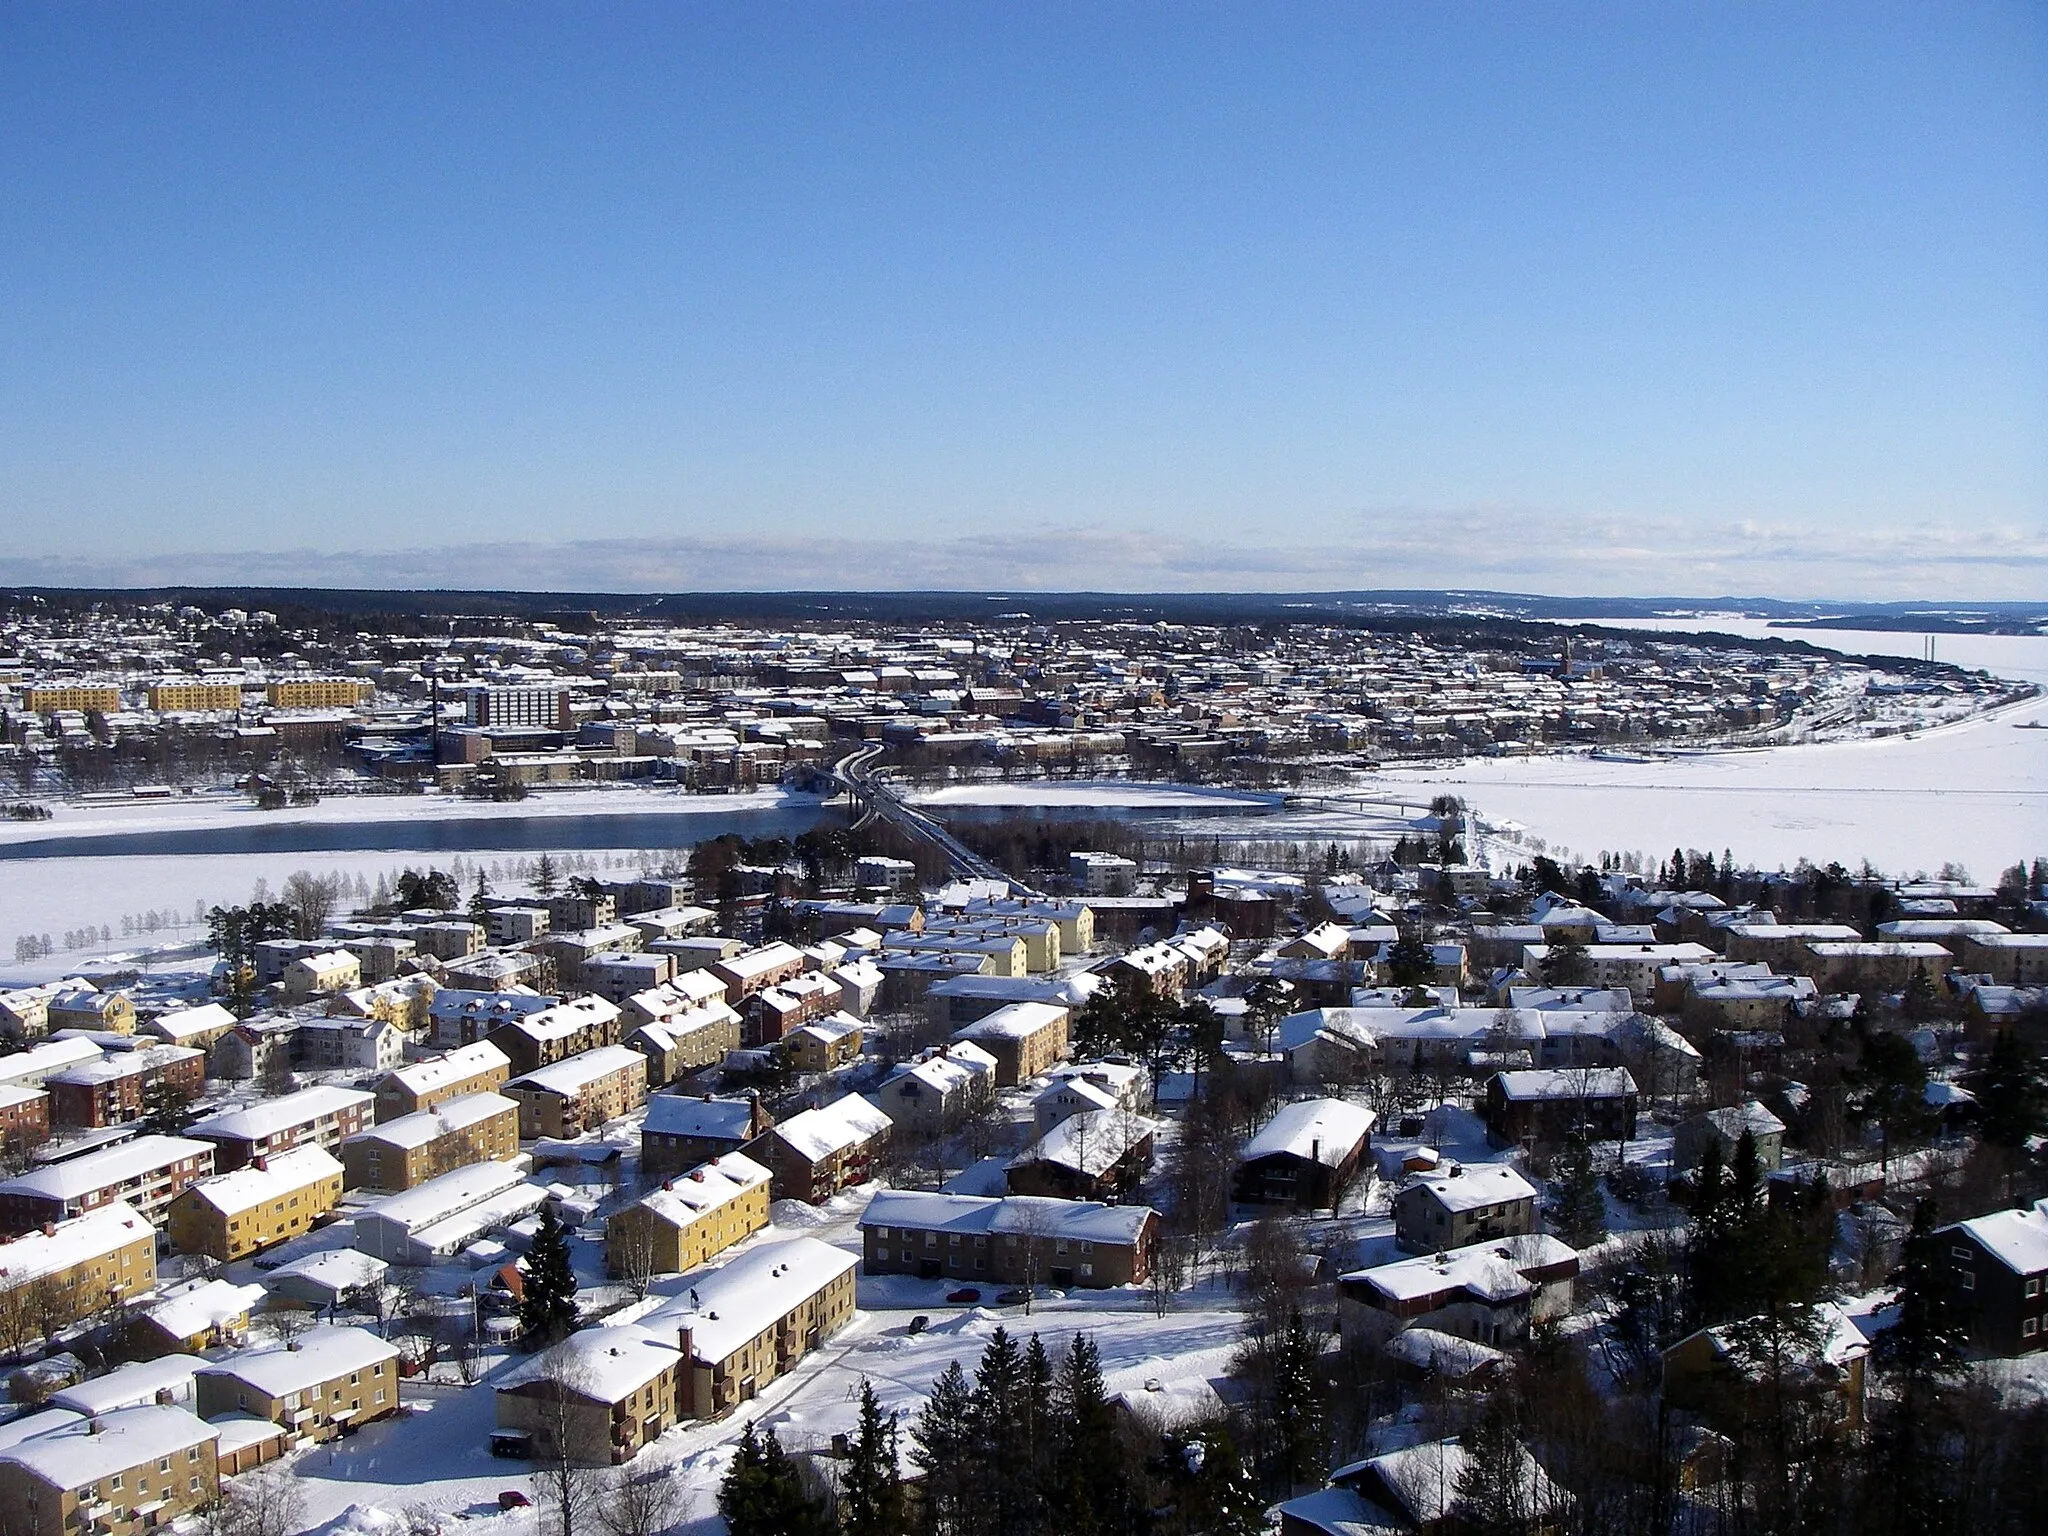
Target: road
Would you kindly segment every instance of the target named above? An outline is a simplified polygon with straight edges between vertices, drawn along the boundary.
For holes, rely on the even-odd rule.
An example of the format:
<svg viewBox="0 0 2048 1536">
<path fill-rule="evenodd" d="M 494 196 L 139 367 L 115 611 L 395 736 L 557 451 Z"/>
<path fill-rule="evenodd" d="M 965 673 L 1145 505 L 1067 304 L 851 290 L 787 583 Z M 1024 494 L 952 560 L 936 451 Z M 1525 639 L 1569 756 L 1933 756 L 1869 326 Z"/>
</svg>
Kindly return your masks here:
<svg viewBox="0 0 2048 1536">
<path fill-rule="evenodd" d="M 1019 896 L 1036 896 L 1042 894 L 1011 877 L 967 847 L 935 819 L 909 805 L 887 779 L 878 764 L 885 750 L 878 745 L 863 747 L 839 760 L 832 768 L 833 779 L 865 810 L 861 822 L 871 817 L 883 818 L 911 837 L 935 847 L 945 856 L 950 872 L 961 879 L 1001 882 Z"/>
</svg>

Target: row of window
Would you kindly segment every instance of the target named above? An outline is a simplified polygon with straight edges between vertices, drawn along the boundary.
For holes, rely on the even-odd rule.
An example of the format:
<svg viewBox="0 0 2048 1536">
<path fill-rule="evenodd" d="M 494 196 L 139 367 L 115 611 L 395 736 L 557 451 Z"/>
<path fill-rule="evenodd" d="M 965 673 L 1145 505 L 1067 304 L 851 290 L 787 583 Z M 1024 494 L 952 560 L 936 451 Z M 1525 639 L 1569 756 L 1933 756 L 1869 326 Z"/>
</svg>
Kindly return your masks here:
<svg viewBox="0 0 2048 1536">
<path fill-rule="evenodd" d="M 1055 1238 L 1055 1253 L 1065 1254 L 1070 1251 L 1071 1239 Z M 918 1235 L 917 1229 L 897 1229 L 897 1236 L 904 1241 L 915 1241 Z M 923 1233 L 924 1246 L 929 1248 L 938 1246 L 938 1233 L 927 1231 Z M 876 1239 L 885 1243 L 890 1238 L 890 1229 L 883 1227 L 873 1229 Z M 947 1246 L 962 1247 L 962 1235 L 957 1233 L 947 1234 Z M 1004 1234 L 1004 1246 L 1010 1248 L 1019 1246 L 1019 1236 L 1015 1234 Z M 987 1248 L 988 1242 L 986 1234 L 976 1234 L 973 1243 L 974 1248 Z M 1078 1243 L 1078 1251 L 1085 1254 L 1093 1253 L 1093 1241 L 1083 1240 Z"/>
</svg>

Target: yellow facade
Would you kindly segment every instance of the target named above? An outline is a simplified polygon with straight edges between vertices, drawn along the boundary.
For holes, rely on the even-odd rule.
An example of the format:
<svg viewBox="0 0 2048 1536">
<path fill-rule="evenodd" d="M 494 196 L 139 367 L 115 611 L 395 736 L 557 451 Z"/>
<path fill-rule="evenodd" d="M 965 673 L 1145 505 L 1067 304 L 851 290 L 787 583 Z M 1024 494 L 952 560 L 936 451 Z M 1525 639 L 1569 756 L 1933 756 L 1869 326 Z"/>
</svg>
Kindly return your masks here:
<svg viewBox="0 0 2048 1536">
<path fill-rule="evenodd" d="M 150 685 L 145 693 L 149 707 L 157 712 L 210 712 L 238 710 L 242 702 L 242 690 L 239 682 L 172 679 Z"/>
<path fill-rule="evenodd" d="M 224 1263 L 241 1259 L 310 1230 L 315 1220 L 333 1210 L 340 1203 L 344 1181 L 339 1169 L 240 1209 L 225 1211 L 208 1198 L 207 1181 L 191 1186 L 170 1203 L 166 1228 L 173 1247 L 180 1253 L 205 1255 Z"/>
<path fill-rule="evenodd" d="M 122 706 L 120 691 L 116 685 L 73 683 L 51 683 L 28 687 L 25 694 L 25 706 L 30 712 L 46 714 L 61 711 L 106 712 L 119 710 Z"/>
<path fill-rule="evenodd" d="M 352 707 L 369 699 L 373 692 L 373 685 L 361 679 L 345 678 L 288 678 L 270 682 L 265 689 L 269 705 L 281 708 L 323 708 Z"/>
<path fill-rule="evenodd" d="M 689 1190 L 692 1174 L 670 1181 L 673 1190 L 661 1191 L 611 1217 L 606 1224 L 607 1264 L 614 1275 L 637 1271 L 643 1275 L 684 1272 L 702 1265 L 727 1248 L 769 1225 L 770 1183 L 764 1169 L 756 1181 L 708 1209 L 693 1212 L 679 1202 L 660 1198 L 676 1189 Z"/>
</svg>

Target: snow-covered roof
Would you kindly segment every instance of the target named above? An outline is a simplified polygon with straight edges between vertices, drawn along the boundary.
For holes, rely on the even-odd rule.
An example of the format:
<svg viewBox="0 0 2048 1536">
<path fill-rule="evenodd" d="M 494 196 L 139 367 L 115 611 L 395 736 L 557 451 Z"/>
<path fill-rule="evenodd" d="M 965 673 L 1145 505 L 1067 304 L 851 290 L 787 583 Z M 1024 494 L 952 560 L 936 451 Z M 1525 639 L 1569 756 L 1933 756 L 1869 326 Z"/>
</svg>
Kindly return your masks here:
<svg viewBox="0 0 2048 1536">
<path fill-rule="evenodd" d="M 639 1206 L 677 1227 L 683 1227 L 771 1180 L 770 1171 L 741 1153 L 730 1153 L 673 1178 L 638 1202 Z"/>
<path fill-rule="evenodd" d="M 695 1282 L 695 1286 L 642 1318 L 644 1326 L 690 1330 L 692 1358 L 709 1365 L 722 1360 L 776 1323 L 794 1307 L 858 1266 L 858 1256 L 813 1238 L 805 1237 L 758 1247 Z"/>
<path fill-rule="evenodd" d="M 505 1112 L 517 1112 L 516 1102 L 496 1092 L 478 1092 L 451 1099 L 433 1109 L 414 1112 L 378 1124 L 347 1139 L 344 1146 L 372 1141 L 392 1147 L 416 1148 Z"/>
<path fill-rule="evenodd" d="M 375 1100 L 369 1092 L 321 1084 L 242 1108 L 225 1112 L 194 1123 L 189 1129 L 192 1136 L 230 1140 L 260 1140 L 286 1130 L 360 1107 L 366 1110 Z"/>
<path fill-rule="evenodd" d="M 594 1401 L 615 1405 L 684 1362 L 673 1334 L 664 1335 L 639 1324 L 625 1324 L 584 1330 L 571 1336 L 544 1353 L 524 1363 L 511 1374 L 499 1390 L 510 1390 L 542 1380 L 553 1380 Z"/>
<path fill-rule="evenodd" d="M 1454 1380 L 1505 1361 L 1507 1357 L 1504 1352 L 1473 1340 L 1427 1327 L 1414 1327 L 1397 1332 L 1382 1345 L 1382 1352 L 1390 1358 L 1420 1370 L 1431 1371 Z"/>
<path fill-rule="evenodd" d="M 27 1050 L 0 1057 L 0 1082 L 39 1082 L 51 1074 L 101 1057 L 103 1051 L 88 1037 L 73 1037 L 46 1041 Z"/>
<path fill-rule="evenodd" d="M 643 1134 L 742 1141 L 749 1139 L 756 1109 L 756 1101 L 746 1098 L 723 1098 L 665 1093 L 650 1097 L 642 1127 Z"/>
<path fill-rule="evenodd" d="M 303 1333 L 296 1340 L 243 1350 L 201 1368 L 195 1375 L 229 1377 L 248 1384 L 268 1397 L 282 1398 L 354 1371 L 368 1369 L 399 1356 L 398 1349 L 367 1329 L 355 1327 L 317 1326 Z"/>
<path fill-rule="evenodd" d="M 80 1488 L 115 1473 L 123 1473 L 217 1439 L 218 1431 L 189 1410 L 175 1405 L 149 1404 L 125 1408 L 26 1439 L 0 1453 L 0 1459 L 21 1467 L 46 1484 L 67 1490 Z"/>
<path fill-rule="evenodd" d="M 955 1031 L 954 1039 L 1027 1039 L 1047 1028 L 1059 1025 L 1069 1016 L 1066 1007 L 1050 1003 L 1025 1001 L 1007 1004 L 986 1016 Z"/>
<path fill-rule="evenodd" d="M 723 999 L 688 1007 L 679 1007 L 639 1024 L 631 1032 L 628 1038 L 645 1038 L 664 1051 L 671 1049 L 687 1037 L 705 1029 L 737 1024 L 740 1016 Z"/>
<path fill-rule="evenodd" d="M 1419 1176 L 1400 1192 L 1405 1195 L 1411 1190 L 1424 1190 L 1448 1211 L 1464 1211 L 1495 1204 L 1535 1198 L 1537 1190 L 1517 1171 L 1503 1163 L 1457 1164 L 1447 1171 Z"/>
<path fill-rule="evenodd" d="M 313 1284 L 340 1293 L 372 1284 L 380 1280 L 389 1268 L 387 1261 L 351 1248 L 322 1251 L 281 1266 L 269 1273 L 273 1285 L 279 1280 L 303 1279 Z"/>
<path fill-rule="evenodd" d="M 1712 1126 L 1731 1142 L 1737 1141 L 1746 1129 L 1755 1138 L 1771 1135 L 1782 1135 L 1786 1129 L 1785 1123 L 1753 1098 L 1738 1106 L 1730 1106 L 1704 1112 L 1700 1118 Z"/>
<path fill-rule="evenodd" d="M 716 968 L 743 982 L 788 965 L 802 963 L 802 955 L 795 947 L 780 941 L 774 941 L 760 947 L 715 962 Z"/>
<path fill-rule="evenodd" d="M 1051 1127 L 1038 1141 L 1010 1161 L 1013 1168 L 1041 1162 L 1068 1168 L 1091 1177 L 1101 1176 L 1122 1159 L 1131 1148 L 1157 1133 L 1157 1125 L 1149 1119 L 1120 1111 L 1093 1110 L 1080 1112 Z"/>
<path fill-rule="evenodd" d="M 1263 1128 L 1245 1144 L 1238 1158 L 1242 1163 L 1278 1154 L 1313 1161 L 1336 1168 L 1366 1139 L 1378 1118 L 1372 1111 L 1346 1101 L 1326 1098 L 1300 1101 L 1283 1106 Z"/>
<path fill-rule="evenodd" d="M 629 1070 L 646 1071 L 647 1060 L 641 1053 L 623 1045 L 610 1045 L 583 1052 L 521 1076 L 507 1085 L 507 1092 L 520 1088 L 571 1097 L 603 1078 Z"/>
<path fill-rule="evenodd" d="M 487 1041 L 478 1042 L 393 1070 L 385 1075 L 384 1082 L 398 1086 L 417 1094 L 433 1091 L 484 1072 L 509 1068 L 509 1060 L 501 1049 Z"/>
<path fill-rule="evenodd" d="M 516 1031 L 537 1042 L 544 1042 L 572 1037 L 593 1027 L 602 1027 L 621 1016 L 621 1009 L 604 999 L 593 995 L 570 1000 L 504 1023 L 500 1028 Z"/>
<path fill-rule="evenodd" d="M 12 1289 L 105 1255 L 152 1235 L 155 1229 L 126 1201 L 114 1200 L 93 1211 L 0 1243 L 0 1289 Z"/>
<path fill-rule="evenodd" d="M 1567 1265 L 1576 1273 L 1578 1253 L 1557 1238 L 1544 1234 L 1527 1234 L 1481 1242 L 1431 1255 L 1406 1259 L 1345 1274 L 1341 1282 L 1391 1303 L 1411 1302 L 1462 1291 L 1478 1300 L 1496 1304 L 1529 1295 L 1534 1289 L 1531 1272 Z"/>
<path fill-rule="evenodd" d="M 145 1028 L 175 1042 L 209 1032 L 231 1028 L 236 1021 L 235 1016 L 221 1003 L 209 1003 L 198 1006 L 166 1012 L 150 1022 Z"/>
<path fill-rule="evenodd" d="M 370 1205 L 357 1220 L 374 1219 L 414 1231 L 458 1213 L 524 1181 L 524 1171 L 509 1163 L 483 1162 L 455 1170 Z"/>
<path fill-rule="evenodd" d="M 816 1163 L 838 1152 L 888 1132 L 894 1124 L 885 1112 L 860 1095 L 849 1094 L 821 1108 L 805 1111 L 776 1126 L 772 1133 L 809 1161 Z"/>
<path fill-rule="evenodd" d="M 158 1044 L 86 1061 L 50 1074 L 44 1082 L 80 1086 L 96 1086 L 128 1077 L 163 1071 L 184 1062 L 204 1060 L 204 1053 L 194 1048 L 171 1044 Z"/>
<path fill-rule="evenodd" d="M 862 1228 L 899 1228 L 967 1233 L 1013 1232 L 1116 1244 L 1136 1243 L 1154 1212 L 1144 1206 L 1110 1206 L 1095 1202 L 1015 1195 L 993 1198 L 911 1191 L 878 1190 L 861 1217 Z"/>
<path fill-rule="evenodd" d="M 840 1011 L 800 1026 L 791 1032 L 791 1036 L 806 1035 L 828 1044 L 835 1043 L 851 1035 L 863 1032 L 866 1027 L 864 1021 L 844 1012 Z"/>
<path fill-rule="evenodd" d="M 329 1178 L 342 1178 L 343 1166 L 323 1148 L 308 1144 L 274 1155 L 230 1172 L 201 1180 L 188 1187 L 184 1196 L 205 1201 L 224 1215 L 236 1215 Z"/>
<path fill-rule="evenodd" d="M 176 1400 L 189 1400 L 192 1395 L 194 1372 L 206 1363 L 201 1357 L 175 1353 L 149 1360 L 122 1365 L 102 1376 L 57 1391 L 48 1399 L 51 1406 L 68 1409 L 89 1417 L 132 1406 L 154 1403 L 160 1390 L 167 1392 Z"/>
<path fill-rule="evenodd" d="M 1508 1071 L 1497 1073 L 1493 1081 L 1499 1084 L 1505 1098 L 1512 1102 L 1627 1097 L 1638 1093 L 1637 1084 L 1628 1069 L 1619 1067 L 1575 1068 Z"/>
<path fill-rule="evenodd" d="M 191 1339 L 245 1315 L 265 1299 L 267 1289 L 259 1284 L 235 1285 L 225 1280 L 215 1279 L 164 1300 L 148 1308 L 144 1314 L 171 1338 Z"/>
<path fill-rule="evenodd" d="M 2048 1199 L 2029 1208 L 2003 1211 L 1961 1222 L 1956 1224 L 2015 1273 L 2028 1276 L 2048 1271 Z"/>
<path fill-rule="evenodd" d="M 146 1135 L 106 1149 L 38 1167 L 0 1183 L 0 1193 L 36 1195 L 65 1202 L 102 1188 L 139 1178 L 159 1168 L 195 1156 L 209 1161 L 214 1151 L 213 1143 L 182 1137 Z"/>
</svg>

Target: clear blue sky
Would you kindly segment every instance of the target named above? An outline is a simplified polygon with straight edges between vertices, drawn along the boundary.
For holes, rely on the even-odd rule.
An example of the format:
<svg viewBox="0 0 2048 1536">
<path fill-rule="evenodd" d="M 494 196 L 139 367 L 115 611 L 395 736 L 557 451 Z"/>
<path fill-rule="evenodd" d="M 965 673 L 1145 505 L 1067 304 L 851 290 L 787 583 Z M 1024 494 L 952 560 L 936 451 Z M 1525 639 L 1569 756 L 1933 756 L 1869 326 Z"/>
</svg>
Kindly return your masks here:
<svg viewBox="0 0 2048 1536">
<path fill-rule="evenodd" d="M 948 4 L 0 5 L 0 579 L 187 579 L 565 586 L 1501 587 L 1549 591 L 2048 597 L 2048 8 L 2038 4 Z"/>
</svg>

